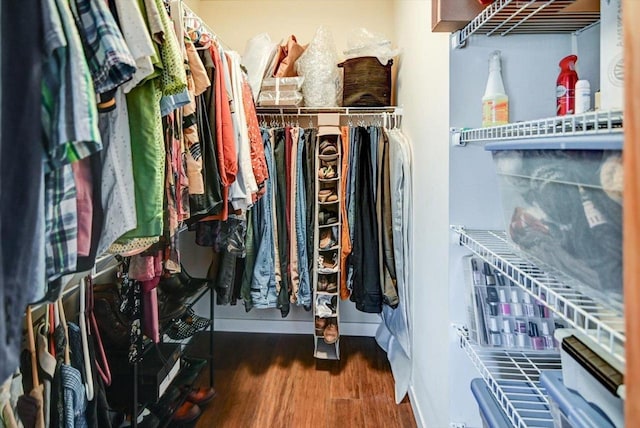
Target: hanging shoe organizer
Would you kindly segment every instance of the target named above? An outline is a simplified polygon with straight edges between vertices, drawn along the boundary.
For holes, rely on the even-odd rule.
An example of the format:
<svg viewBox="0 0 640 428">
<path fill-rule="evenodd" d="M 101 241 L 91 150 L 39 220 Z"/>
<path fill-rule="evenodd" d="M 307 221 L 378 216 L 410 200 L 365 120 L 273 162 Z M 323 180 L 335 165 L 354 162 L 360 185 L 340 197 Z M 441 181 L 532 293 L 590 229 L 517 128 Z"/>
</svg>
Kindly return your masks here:
<svg viewBox="0 0 640 428">
<path fill-rule="evenodd" d="M 340 220 L 342 187 L 341 166 L 341 134 L 339 124 L 340 118 L 339 114 L 319 114 L 315 157 L 316 173 L 316 193 L 314 237 L 314 250 L 313 291 L 314 337 L 314 357 L 321 359 L 336 360 L 340 358 L 339 347 L 339 310 L 338 306 L 340 277 L 341 224 Z"/>
</svg>

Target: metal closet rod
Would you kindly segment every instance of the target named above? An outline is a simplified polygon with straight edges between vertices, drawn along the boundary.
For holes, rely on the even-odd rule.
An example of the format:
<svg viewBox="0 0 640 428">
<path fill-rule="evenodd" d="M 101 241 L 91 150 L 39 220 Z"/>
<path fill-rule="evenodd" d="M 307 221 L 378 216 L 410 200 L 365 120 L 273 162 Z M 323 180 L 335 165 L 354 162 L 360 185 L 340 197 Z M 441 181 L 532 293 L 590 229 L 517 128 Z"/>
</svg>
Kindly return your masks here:
<svg viewBox="0 0 640 428">
<path fill-rule="evenodd" d="M 276 115 L 274 114 L 285 115 L 318 116 L 319 114 L 332 113 L 343 115 L 365 116 L 379 116 L 383 113 L 389 113 L 400 117 L 403 113 L 402 107 L 316 107 L 279 108 L 264 107 L 257 107 L 257 115 Z"/>
<path fill-rule="evenodd" d="M 96 272 L 95 270 L 95 266 L 104 262 L 109 261 L 112 257 L 115 261 L 115 256 L 108 254 L 97 258 L 94 266 L 94 270 L 90 271 L 87 275 L 82 275 L 82 277 L 91 276 L 92 279 L 95 279 L 105 274 L 111 272 L 115 268 L 116 268 L 121 264 L 119 262 L 113 265 L 108 266 Z M 80 283 L 80 278 L 78 281 L 74 281 L 72 285 L 67 286 L 61 293 L 60 298 L 63 298 L 70 294 L 74 292 L 79 289 Z M 29 305 L 33 312 L 48 304 L 53 302 L 43 302 L 40 303 Z M 82 273 L 75 273 L 74 276 Z"/>
<path fill-rule="evenodd" d="M 181 6 L 186 13 L 186 16 L 183 17 L 183 21 L 185 18 L 197 20 L 200 24 L 200 29 L 204 29 L 211 37 L 214 40 L 219 44 L 226 50 L 231 50 L 218 36 L 204 21 L 204 20 L 197 15 L 184 1 L 180 0 Z"/>
</svg>

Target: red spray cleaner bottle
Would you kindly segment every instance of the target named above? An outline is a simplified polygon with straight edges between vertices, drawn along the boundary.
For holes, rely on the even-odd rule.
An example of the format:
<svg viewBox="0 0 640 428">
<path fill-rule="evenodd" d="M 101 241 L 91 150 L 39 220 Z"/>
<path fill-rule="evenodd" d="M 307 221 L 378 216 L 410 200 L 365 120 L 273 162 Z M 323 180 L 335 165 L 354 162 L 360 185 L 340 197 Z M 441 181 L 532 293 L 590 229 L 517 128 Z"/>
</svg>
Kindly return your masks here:
<svg viewBox="0 0 640 428">
<path fill-rule="evenodd" d="M 557 79 L 556 93 L 557 101 L 557 115 L 561 116 L 575 113 L 575 87 L 578 80 L 578 76 L 575 70 L 575 65 L 578 59 L 576 55 L 570 55 L 565 57 L 560 61 L 559 65 L 561 69 Z"/>
</svg>

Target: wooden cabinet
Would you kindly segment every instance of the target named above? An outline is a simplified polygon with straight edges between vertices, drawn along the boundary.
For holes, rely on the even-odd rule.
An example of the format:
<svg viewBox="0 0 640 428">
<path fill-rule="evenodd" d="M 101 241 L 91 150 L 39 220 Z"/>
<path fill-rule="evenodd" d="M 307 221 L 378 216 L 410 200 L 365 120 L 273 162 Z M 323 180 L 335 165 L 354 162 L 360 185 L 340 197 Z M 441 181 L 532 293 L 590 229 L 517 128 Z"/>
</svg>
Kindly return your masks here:
<svg viewBox="0 0 640 428">
<path fill-rule="evenodd" d="M 484 7 L 476 0 L 432 0 L 432 32 L 453 32 L 462 28 L 477 15 Z"/>
</svg>

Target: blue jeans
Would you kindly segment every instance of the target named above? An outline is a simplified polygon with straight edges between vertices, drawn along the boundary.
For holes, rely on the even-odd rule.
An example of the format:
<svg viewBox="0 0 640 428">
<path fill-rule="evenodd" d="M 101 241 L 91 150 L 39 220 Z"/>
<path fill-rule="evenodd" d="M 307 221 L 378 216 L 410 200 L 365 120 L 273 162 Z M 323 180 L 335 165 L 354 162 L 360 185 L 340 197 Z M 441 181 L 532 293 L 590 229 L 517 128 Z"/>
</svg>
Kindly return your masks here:
<svg viewBox="0 0 640 428">
<path fill-rule="evenodd" d="M 302 129 L 299 136 L 297 155 L 297 190 L 295 194 L 295 227 L 297 243 L 299 278 L 300 282 L 298 292 L 297 303 L 305 307 L 311 307 L 311 292 L 308 266 L 307 241 L 306 212 L 306 195 L 304 170 L 302 166 L 304 161 L 303 150 L 306 143 L 305 133 Z M 314 178 L 309 177 L 310 180 Z"/>
<path fill-rule="evenodd" d="M 277 180 L 270 139 L 269 130 L 263 129 L 262 134 L 266 161 L 269 177 L 265 182 L 265 193 L 255 205 L 252 210 L 255 241 L 257 250 L 251 285 L 251 298 L 255 308 L 277 308 L 277 293 L 276 288 L 274 242 L 274 233 L 272 220 L 274 183 Z"/>
</svg>

